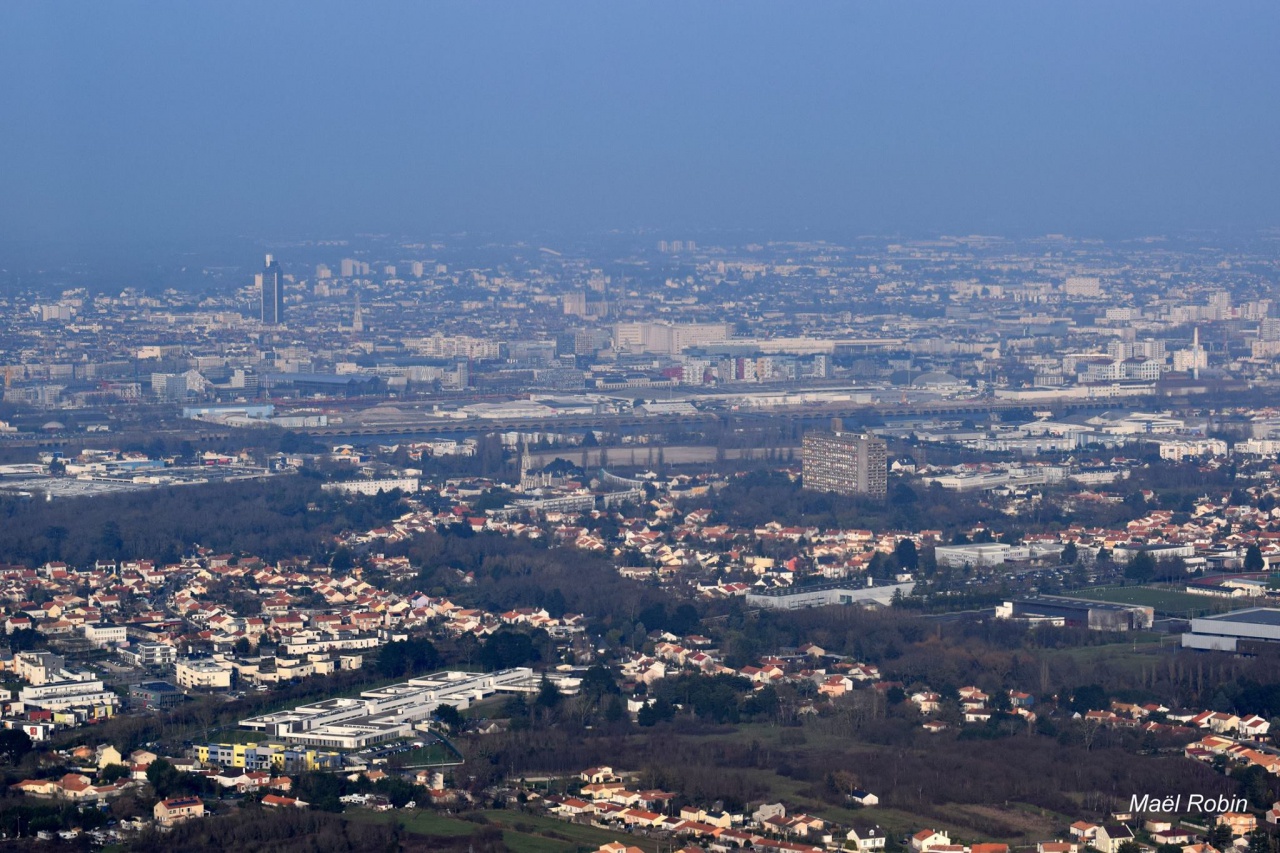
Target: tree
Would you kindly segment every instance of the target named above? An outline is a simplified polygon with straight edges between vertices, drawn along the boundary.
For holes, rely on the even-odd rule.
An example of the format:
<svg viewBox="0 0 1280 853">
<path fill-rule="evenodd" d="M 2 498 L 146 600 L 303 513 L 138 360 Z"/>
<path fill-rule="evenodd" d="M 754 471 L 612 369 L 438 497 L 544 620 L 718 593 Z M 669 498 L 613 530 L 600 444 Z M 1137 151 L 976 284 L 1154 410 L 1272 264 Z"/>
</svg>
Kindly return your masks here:
<svg viewBox="0 0 1280 853">
<path fill-rule="evenodd" d="M 580 688 L 582 694 L 597 700 L 605 694 L 619 692 L 614 678 L 608 669 L 597 663 L 586 670 L 582 677 Z"/>
<path fill-rule="evenodd" d="M 626 719 L 626 709 L 620 696 L 616 695 L 611 695 L 606 699 L 603 709 L 603 714 L 605 721 L 612 723 L 619 723 Z"/>
<path fill-rule="evenodd" d="M 1125 577 L 1140 583 L 1145 583 L 1153 577 L 1156 571 L 1156 562 L 1150 553 L 1146 551 L 1139 551 L 1129 562 L 1124 571 Z"/>
<path fill-rule="evenodd" d="M 100 771 L 99 778 L 102 784 L 109 784 L 129 777 L 131 772 L 129 768 L 122 764 L 109 764 Z"/>
<path fill-rule="evenodd" d="M 1070 707 L 1075 711 L 1082 714 L 1090 710 L 1099 710 L 1107 707 L 1109 703 L 1109 698 L 1106 692 L 1100 685 L 1092 684 L 1079 687 L 1072 691 L 1069 702 Z"/>
<path fill-rule="evenodd" d="M 897 544 L 895 551 L 895 555 L 899 566 L 903 569 L 910 571 L 916 571 L 919 561 L 917 549 L 915 543 L 909 539 L 902 539 Z"/>
<path fill-rule="evenodd" d="M 1061 553 L 1061 560 L 1063 564 L 1069 565 L 1073 565 L 1077 562 L 1079 555 L 1077 545 L 1073 542 L 1068 542 L 1063 549 Z"/>
<path fill-rule="evenodd" d="M 479 662 L 490 670 L 507 669 L 520 666 L 537 658 L 537 652 L 528 634 L 503 629 L 493 634 L 484 643 L 478 655 Z"/>
<path fill-rule="evenodd" d="M 99 546 L 104 556 L 113 559 L 119 559 L 123 551 L 124 543 L 119 524 L 113 520 L 104 523 L 101 528 L 99 536 Z"/>
<path fill-rule="evenodd" d="M 436 668 L 439 664 L 439 655 L 434 645 L 427 639 L 412 639 L 389 643 L 380 650 L 377 665 L 379 673 L 385 677 L 396 678 L 413 676 Z"/>
<path fill-rule="evenodd" d="M 1249 572 L 1258 572 L 1264 570 L 1265 564 L 1261 551 L 1257 544 L 1250 544 L 1246 551 L 1244 563 L 1245 570 Z"/>
<path fill-rule="evenodd" d="M 1277 842 L 1276 837 L 1270 834 L 1264 829 L 1259 828 L 1249 834 L 1248 853 L 1276 853 L 1277 847 Z"/>
<path fill-rule="evenodd" d="M 147 779 L 157 796 L 163 799 L 167 798 L 176 791 L 182 774 L 165 758 L 158 758 L 150 764 L 146 772 Z"/>
<path fill-rule="evenodd" d="M 674 707 L 668 701 L 659 699 L 647 704 L 641 708 L 637 714 L 637 721 L 641 726 L 650 727 L 662 720 L 671 720 L 674 716 Z"/>
<path fill-rule="evenodd" d="M 434 713 L 436 720 L 446 727 L 450 733 L 456 733 L 461 730 L 465 720 L 455 706 L 444 704 L 438 706 Z"/>
<path fill-rule="evenodd" d="M 338 548 L 331 559 L 330 568 L 334 574 L 344 574 L 350 571 L 354 566 L 354 559 L 351 551 L 344 546 Z"/>
<path fill-rule="evenodd" d="M 31 739 L 26 733 L 19 729 L 5 729 L 0 731 L 0 754 L 8 763 L 18 764 L 33 748 Z"/>
<path fill-rule="evenodd" d="M 893 488 L 890 495 L 890 503 L 895 506 L 899 507 L 908 508 L 918 502 L 919 496 L 911 486 L 904 482 L 898 482 Z"/>
<path fill-rule="evenodd" d="M 9 648 L 14 653 L 31 650 L 37 647 L 43 638 L 41 634 L 35 630 L 30 628 L 23 628 L 14 631 L 9 637 Z"/>
<path fill-rule="evenodd" d="M 548 709 L 553 709 L 561 702 L 561 694 L 557 687 L 544 674 L 540 683 L 539 691 L 535 701 L 538 706 Z"/>
</svg>

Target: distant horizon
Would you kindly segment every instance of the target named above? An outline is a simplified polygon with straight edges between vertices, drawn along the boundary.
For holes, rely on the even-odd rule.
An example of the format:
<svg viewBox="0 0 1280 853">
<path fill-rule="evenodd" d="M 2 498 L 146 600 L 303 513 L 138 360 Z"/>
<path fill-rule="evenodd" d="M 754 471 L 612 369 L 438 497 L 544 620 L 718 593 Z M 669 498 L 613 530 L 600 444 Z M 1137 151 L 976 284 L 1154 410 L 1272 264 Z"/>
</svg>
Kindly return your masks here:
<svg viewBox="0 0 1280 853">
<path fill-rule="evenodd" d="M 889 234 L 1061 233 L 1109 239 L 1194 231 L 1249 233 L 1280 226 L 1280 81 L 1271 59 L 1280 37 L 1280 5 L 1255 1 L 1212 7 L 1189 2 L 1022 4 L 1011 2 L 777 5 L 758 3 L 384 4 L 368 9 L 335 2 L 89 3 L 17 1 L 0 6 L 0 74 L 14 83 L 0 92 L 6 131 L 0 138 L 0 230 L 7 243 L 38 245 L 206 245 L 246 235 L 467 232 L 497 234 L 633 230 Z"/>
</svg>

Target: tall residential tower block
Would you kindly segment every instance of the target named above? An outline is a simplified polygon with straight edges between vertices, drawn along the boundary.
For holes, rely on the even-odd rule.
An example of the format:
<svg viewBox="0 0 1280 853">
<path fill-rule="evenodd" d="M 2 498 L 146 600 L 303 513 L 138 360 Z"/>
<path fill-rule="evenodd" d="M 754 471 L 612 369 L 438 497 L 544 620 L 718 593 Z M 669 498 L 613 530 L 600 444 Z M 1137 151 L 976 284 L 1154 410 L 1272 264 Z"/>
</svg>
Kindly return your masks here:
<svg viewBox="0 0 1280 853">
<path fill-rule="evenodd" d="M 887 449 L 884 441 L 873 436 L 836 429 L 835 431 L 810 431 L 803 436 L 803 484 L 805 488 L 818 491 L 829 491 L 849 495 L 862 494 L 883 498 L 887 491 Z"/>
</svg>

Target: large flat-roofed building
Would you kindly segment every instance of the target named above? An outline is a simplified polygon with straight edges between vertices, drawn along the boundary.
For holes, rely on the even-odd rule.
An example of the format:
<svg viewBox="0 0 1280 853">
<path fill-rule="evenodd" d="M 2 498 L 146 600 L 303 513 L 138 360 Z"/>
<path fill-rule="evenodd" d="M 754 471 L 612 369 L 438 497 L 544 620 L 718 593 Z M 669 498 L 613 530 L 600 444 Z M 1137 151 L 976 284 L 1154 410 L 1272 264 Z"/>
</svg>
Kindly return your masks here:
<svg viewBox="0 0 1280 853">
<path fill-rule="evenodd" d="M 810 431 L 803 436 L 803 487 L 813 490 L 834 492 L 847 495 L 864 494 L 876 497 L 884 497 L 887 490 L 887 450 L 884 440 L 866 434 L 838 431 Z"/>
<path fill-rule="evenodd" d="M 961 545 L 939 546 L 935 547 L 935 558 L 938 566 L 961 567 L 968 565 L 975 567 L 993 566 L 1013 561 L 1030 559 L 1031 549 L 1025 546 L 1012 546 L 1007 544 L 993 542 L 991 543 L 974 543 Z"/>
<path fill-rule="evenodd" d="M 416 493 L 419 489 L 419 478 L 407 477 L 386 479 L 342 481 L 323 485 L 322 489 L 328 491 L 335 491 L 348 494 L 358 494 L 372 496 L 382 492 L 390 492 L 397 489 L 407 493 Z"/>
<path fill-rule="evenodd" d="M 361 692 L 359 698 L 341 697 L 298 706 L 290 710 L 271 713 L 241 721 L 241 727 L 261 731 L 267 736 L 292 745 L 332 749 L 361 749 L 410 736 L 418 724 L 426 720 L 443 704 L 463 711 L 473 703 L 498 693 L 534 694 L 539 690 L 544 676 L 563 694 L 577 693 L 581 679 L 550 672 L 542 676 L 527 668 L 516 668 L 484 674 L 444 671 Z"/>
<path fill-rule="evenodd" d="M 108 709 L 114 709 L 119 703 L 119 695 L 105 688 L 102 680 L 92 679 L 78 680 L 78 679 L 53 682 L 47 682 L 41 685 L 25 687 L 19 692 L 18 699 L 24 704 L 47 710 L 57 711 L 69 708 L 101 706 Z"/>
<path fill-rule="evenodd" d="M 1001 618 L 1023 618 L 1061 620 L 1064 625 L 1075 627 L 1086 627 L 1092 630 L 1125 631 L 1150 629 L 1154 620 L 1154 609 L 1148 606 L 1093 601 L 1062 596 L 1034 595 L 1005 602 L 996 608 L 996 617 Z"/>
<path fill-rule="evenodd" d="M 1248 654 L 1269 653 L 1280 654 L 1280 609 L 1274 608 L 1254 607 L 1191 620 L 1190 631 L 1182 634 L 1182 646 L 1186 648 Z"/>
<path fill-rule="evenodd" d="M 794 609 L 819 606 L 856 604 L 889 606 L 897 592 L 906 597 L 913 591 L 914 583 L 891 584 L 872 586 L 863 586 L 846 581 L 780 588 L 748 592 L 746 596 L 746 606 L 774 609 Z"/>
</svg>

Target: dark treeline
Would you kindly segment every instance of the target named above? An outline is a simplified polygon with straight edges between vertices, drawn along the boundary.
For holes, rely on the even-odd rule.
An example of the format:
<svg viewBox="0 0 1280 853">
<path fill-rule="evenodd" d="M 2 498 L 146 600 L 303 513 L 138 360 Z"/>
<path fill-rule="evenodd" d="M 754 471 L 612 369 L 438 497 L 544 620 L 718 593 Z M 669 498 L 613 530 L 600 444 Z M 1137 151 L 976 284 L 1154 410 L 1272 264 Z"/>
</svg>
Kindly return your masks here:
<svg viewBox="0 0 1280 853">
<path fill-rule="evenodd" d="M 735 479 L 712 498 L 713 520 L 751 529 L 775 520 L 785 526 L 815 526 L 821 528 L 867 528 L 880 531 L 895 530 L 939 529 L 948 534 L 989 521 L 1009 527 L 1007 518 L 984 503 L 980 495 L 962 495 L 934 487 L 892 479 L 886 500 L 804 490 L 800 482 L 778 472 L 756 471 Z M 1047 524 L 1057 519 L 1056 508 L 1040 509 L 1040 517 L 1019 519 L 1020 526 Z M 707 505 L 705 498 L 688 500 L 685 510 Z"/>
<path fill-rule="evenodd" d="M 1250 658 L 1182 651 L 1118 644 L 1114 635 L 1079 628 L 1041 627 L 1029 630 L 1016 622 L 964 617 L 945 622 L 896 610 L 870 611 L 858 608 L 831 607 L 786 611 L 747 612 L 738 607 L 722 621 L 711 622 L 730 665 L 751 663 L 770 651 L 812 642 L 827 651 L 879 666 L 885 678 L 944 692 L 972 684 L 989 693 L 1016 689 L 1044 698 L 1085 685 L 1099 685 L 1107 697 L 1130 702 L 1158 702 L 1173 708 L 1196 708 L 1280 716 L 1280 658 Z"/>
<path fill-rule="evenodd" d="M 557 729 L 520 729 L 480 740 L 464 771 L 487 779 L 508 771 L 521 775 L 574 772 L 583 767 L 603 763 L 642 770 L 640 785 L 679 792 L 683 802 L 723 801 L 731 808 L 771 796 L 770 772 L 808 784 L 800 789 L 801 796 L 833 805 L 843 804 L 842 778 L 877 792 L 883 804 L 927 818 L 931 815 L 953 822 L 953 812 L 942 813 L 939 808 L 947 803 L 982 804 L 1019 801 L 1067 814 L 1078 813 L 1081 805 L 1093 812 L 1123 805 L 1132 791 L 1234 794 L 1241 789 L 1237 781 L 1178 757 L 1134 756 L 1141 737 L 1129 732 L 1111 732 L 1090 742 L 1073 738 L 1046 738 L 1027 733 L 984 742 L 980 749 L 960 738 L 927 734 L 909 717 L 870 718 L 851 724 L 845 717 L 822 718 L 784 729 L 772 744 L 735 736 L 732 728 L 695 722 L 683 716 L 640 734 L 575 733 Z M 994 822 L 967 828 L 996 837 L 1016 837 L 1020 830 Z"/>
<path fill-rule="evenodd" d="M 505 850 L 500 835 L 480 829 L 471 837 L 440 838 L 407 834 L 395 823 L 355 822 L 337 815 L 313 810 L 275 809 L 250 806 L 229 814 L 180 824 L 167 833 L 149 831 L 130 841 L 124 849 L 146 853 L 167 853 L 175 850 L 216 853 L 232 850 L 248 853 L 287 853 L 294 851 L 310 853 L 354 853 L 358 851 L 480 851 L 498 853 Z"/>
<path fill-rule="evenodd" d="M 498 612 L 516 607 L 543 606 L 555 618 L 567 612 L 584 613 L 607 628 L 625 624 L 629 631 L 641 613 L 658 614 L 679 624 L 689 624 L 688 611 L 679 612 L 672 594 L 654 586 L 621 577 L 607 557 L 533 540 L 486 533 L 471 535 L 470 528 L 423 535 L 388 551 L 405 555 L 421 572 L 405 586 L 435 595 L 448 595 L 460 601 Z"/>
<path fill-rule="evenodd" d="M 775 520 L 786 526 L 815 526 L 821 528 L 869 528 L 877 531 L 940 529 L 948 542 L 955 533 L 986 522 L 999 534 L 1058 528 L 1074 521 L 1089 526 L 1111 526 L 1125 523 L 1156 507 L 1184 511 L 1191 509 L 1190 501 L 1208 491 L 1231 489 L 1234 475 L 1228 471 L 1205 474 L 1194 466 L 1163 463 L 1143 469 L 1123 485 L 1126 499 L 1120 503 L 1064 503 L 1065 490 L 1045 487 L 1046 499 L 1014 522 L 996 509 L 980 494 L 961 494 L 903 479 L 891 478 L 886 500 L 803 490 L 801 482 L 776 471 L 754 471 L 736 479 L 709 500 L 705 498 L 687 500 L 685 510 L 709 505 L 713 510 L 713 520 L 751 529 Z M 1153 503 L 1146 502 L 1138 492 L 1145 487 L 1157 492 Z"/>
<path fill-rule="evenodd" d="M 376 528 L 402 512 L 397 493 L 355 499 L 323 491 L 319 480 L 303 476 L 278 476 L 267 480 L 168 488 L 49 502 L 11 498 L 0 499 L 0 560 L 31 565 L 60 560 L 76 566 L 99 560 L 146 559 L 174 562 L 194 544 L 229 553 L 249 553 L 271 560 L 302 555 L 324 556 L 330 538 L 340 530 Z"/>
</svg>

